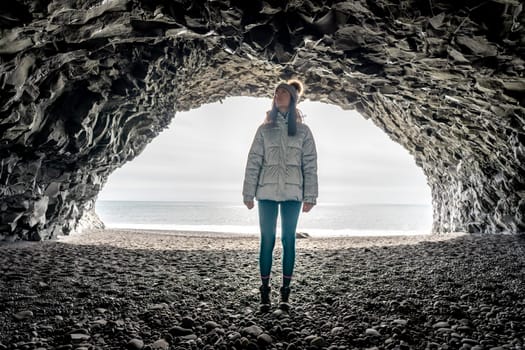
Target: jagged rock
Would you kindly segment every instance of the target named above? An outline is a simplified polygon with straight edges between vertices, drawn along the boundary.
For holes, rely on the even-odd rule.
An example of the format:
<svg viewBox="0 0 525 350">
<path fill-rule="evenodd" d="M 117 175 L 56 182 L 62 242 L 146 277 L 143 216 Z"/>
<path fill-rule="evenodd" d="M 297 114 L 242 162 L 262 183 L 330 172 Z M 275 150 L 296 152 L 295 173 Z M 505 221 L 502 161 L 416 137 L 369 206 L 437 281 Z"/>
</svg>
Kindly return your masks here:
<svg viewBox="0 0 525 350">
<path fill-rule="evenodd" d="M 486 1 L 473 7 L 463 2 L 436 0 L 430 2 L 404 1 L 343 1 L 336 4 L 318 0 L 288 2 L 281 6 L 267 2 L 134 2 L 127 0 L 48 1 L 18 0 L 0 4 L 0 238 L 44 240 L 75 231 L 83 215 L 92 209 L 97 196 L 111 172 L 134 158 L 169 124 L 175 113 L 238 95 L 269 97 L 278 80 L 296 76 L 306 82 L 306 98 L 357 109 L 412 154 L 426 175 L 431 188 L 434 211 L 433 232 L 462 231 L 488 233 L 525 231 L 525 170 L 525 112 L 524 63 L 525 22 L 520 1 Z"/>
</svg>

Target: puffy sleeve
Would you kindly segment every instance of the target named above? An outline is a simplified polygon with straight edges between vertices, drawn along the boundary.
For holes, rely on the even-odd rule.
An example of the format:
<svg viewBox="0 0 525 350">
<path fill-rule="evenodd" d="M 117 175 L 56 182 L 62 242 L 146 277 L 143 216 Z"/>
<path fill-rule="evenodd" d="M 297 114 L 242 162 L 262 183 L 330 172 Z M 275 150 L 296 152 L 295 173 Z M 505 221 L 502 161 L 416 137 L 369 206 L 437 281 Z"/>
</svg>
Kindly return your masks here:
<svg viewBox="0 0 525 350">
<path fill-rule="evenodd" d="M 318 186 L 317 163 L 317 154 L 315 142 L 311 130 L 306 125 L 306 135 L 303 144 L 302 161 L 303 183 L 304 184 L 303 191 L 303 202 L 310 203 L 316 204 L 316 200 L 318 196 Z"/>
<path fill-rule="evenodd" d="M 243 188 L 242 192 L 244 201 L 252 201 L 255 196 L 258 182 L 263 162 L 264 156 L 264 144 L 262 132 L 262 124 L 257 130 L 248 155 L 244 179 Z"/>
</svg>

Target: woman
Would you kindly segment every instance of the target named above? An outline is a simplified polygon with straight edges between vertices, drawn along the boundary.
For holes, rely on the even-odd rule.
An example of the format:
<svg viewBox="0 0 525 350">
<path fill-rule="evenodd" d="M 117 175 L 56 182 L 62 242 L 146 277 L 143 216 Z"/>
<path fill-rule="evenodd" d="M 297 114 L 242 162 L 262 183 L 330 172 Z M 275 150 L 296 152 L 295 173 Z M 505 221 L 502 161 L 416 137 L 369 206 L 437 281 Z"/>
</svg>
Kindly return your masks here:
<svg viewBox="0 0 525 350">
<path fill-rule="evenodd" d="M 309 128 L 304 123 L 296 106 L 303 91 L 303 86 L 298 80 L 291 80 L 286 83 L 280 83 L 276 88 L 271 110 L 267 114 L 266 120 L 257 130 L 248 156 L 243 187 L 244 203 L 248 209 L 254 208 L 254 197 L 258 200 L 259 219 L 261 234 L 259 261 L 261 280 L 261 311 L 267 311 L 270 306 L 270 280 L 273 251 L 276 233 L 276 224 L 279 208 L 281 215 L 281 238 L 283 250 L 282 267 L 281 308 L 287 310 L 290 291 L 290 286 L 295 260 L 295 240 L 297 223 L 302 203 L 302 212 L 309 212 L 316 203 L 318 193 L 317 170 L 317 153 L 313 136 Z"/>
</svg>

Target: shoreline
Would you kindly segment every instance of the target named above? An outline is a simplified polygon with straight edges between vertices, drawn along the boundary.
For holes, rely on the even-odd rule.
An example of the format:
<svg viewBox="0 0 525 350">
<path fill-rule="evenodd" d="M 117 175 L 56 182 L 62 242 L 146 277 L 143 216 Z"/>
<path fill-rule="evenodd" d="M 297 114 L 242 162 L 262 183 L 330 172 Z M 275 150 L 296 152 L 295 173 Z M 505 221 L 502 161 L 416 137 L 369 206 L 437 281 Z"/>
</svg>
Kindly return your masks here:
<svg viewBox="0 0 525 350">
<path fill-rule="evenodd" d="M 160 230 L 126 229 L 104 229 L 102 230 L 88 230 L 84 232 L 67 236 L 60 236 L 57 241 L 73 244 L 107 245 L 123 248 L 135 248 L 177 250 L 227 249 L 232 250 L 257 250 L 259 243 L 259 234 L 246 234 L 219 232 Z M 416 235 L 352 236 L 339 236 L 296 238 L 296 250 L 304 249 L 311 250 L 319 249 L 332 250 L 374 246 L 388 246 L 410 244 L 417 244 L 423 242 L 438 242 L 465 236 L 465 233 L 451 233 L 440 235 L 424 234 Z M 277 235 L 275 248 L 280 250 L 280 239 Z"/>
<path fill-rule="evenodd" d="M 211 349 L 322 349 L 339 350 L 362 349 L 450 349 L 477 350 L 525 348 L 525 237 L 506 235 L 452 235 L 434 236 L 317 238 L 297 239 L 296 265 L 292 282 L 291 309 L 287 313 L 277 308 L 281 278 L 280 242 L 276 241 L 272 279 L 272 307 L 269 313 L 258 312 L 258 237 L 202 233 L 93 230 L 52 241 L 1 245 L 0 253 L 0 349 Z"/>
</svg>

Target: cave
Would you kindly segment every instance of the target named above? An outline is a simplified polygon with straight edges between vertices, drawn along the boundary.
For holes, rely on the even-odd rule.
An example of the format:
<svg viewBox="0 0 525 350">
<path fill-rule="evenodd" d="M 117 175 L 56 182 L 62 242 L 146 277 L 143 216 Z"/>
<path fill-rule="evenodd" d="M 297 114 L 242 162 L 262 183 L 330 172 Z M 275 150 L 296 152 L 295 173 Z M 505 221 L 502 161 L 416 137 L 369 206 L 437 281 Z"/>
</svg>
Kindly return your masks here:
<svg viewBox="0 0 525 350">
<path fill-rule="evenodd" d="M 520 0 L 431 0 L 329 1 L 312 0 L 282 1 L 90 0 L 19 0 L 0 3 L 0 240 L 47 240 L 98 224 L 93 203 L 111 173 L 138 155 L 169 123 L 178 111 L 185 111 L 232 96 L 269 97 L 280 79 L 300 78 L 306 86 L 305 98 L 357 110 L 410 152 L 428 180 L 432 193 L 433 233 L 463 232 L 485 234 L 506 233 L 515 234 L 525 232 L 525 16 Z"/>
</svg>

